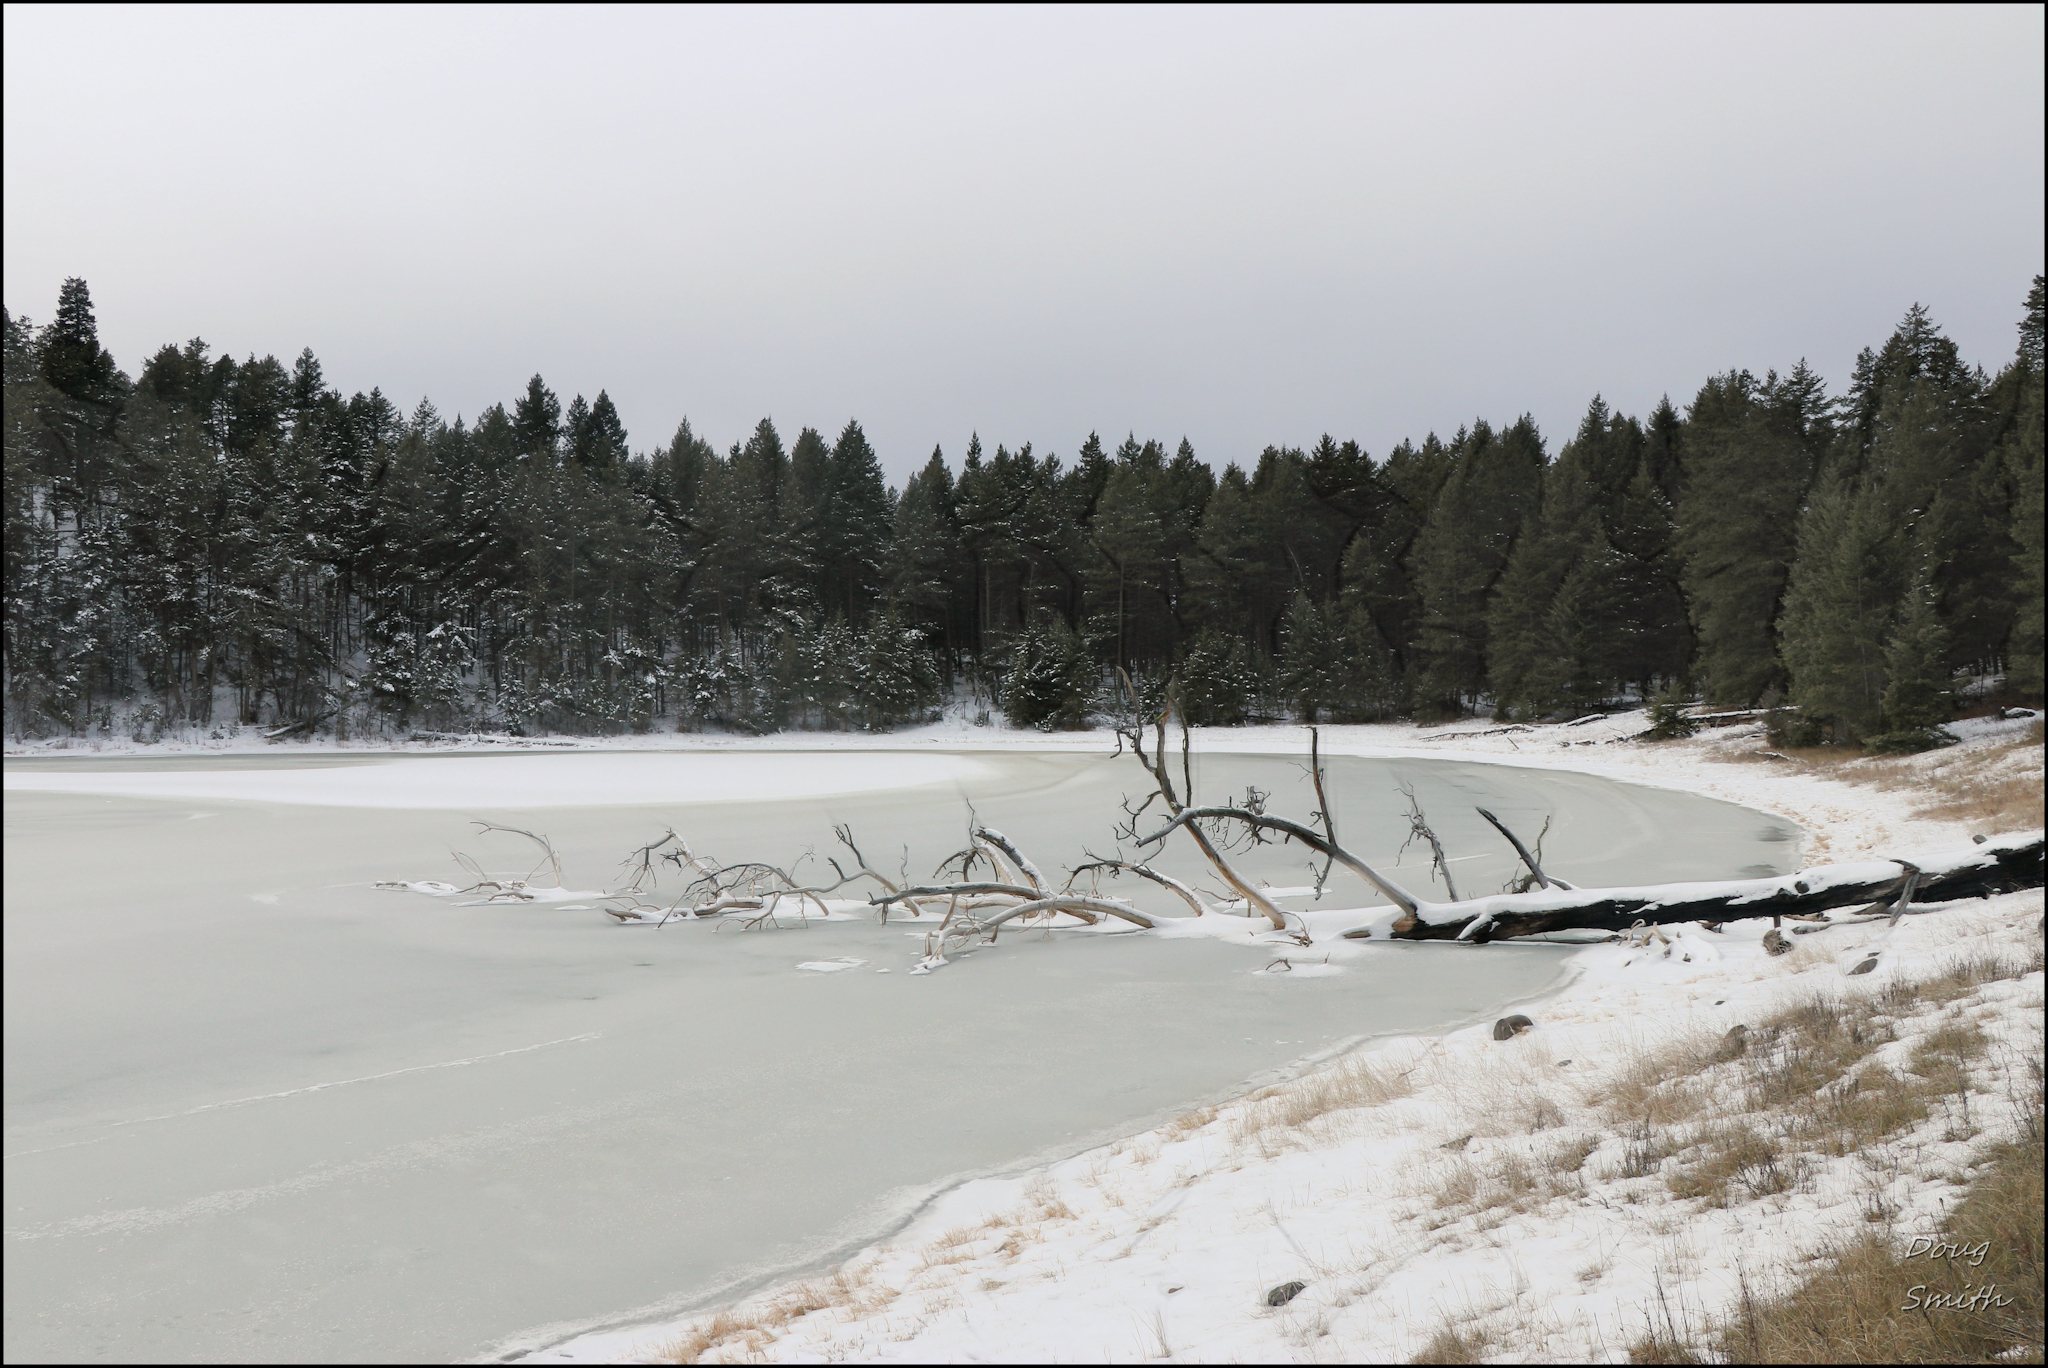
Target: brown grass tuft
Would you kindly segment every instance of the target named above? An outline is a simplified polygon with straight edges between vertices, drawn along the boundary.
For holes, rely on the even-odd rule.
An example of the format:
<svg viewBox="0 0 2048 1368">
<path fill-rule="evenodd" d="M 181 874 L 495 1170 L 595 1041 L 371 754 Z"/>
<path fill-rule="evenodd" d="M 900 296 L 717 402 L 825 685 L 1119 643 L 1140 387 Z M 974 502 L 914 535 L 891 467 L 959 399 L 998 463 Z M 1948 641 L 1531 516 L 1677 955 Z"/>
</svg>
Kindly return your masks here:
<svg viewBox="0 0 2048 1368">
<path fill-rule="evenodd" d="M 1412 1070 L 1396 1070 L 1389 1064 L 1349 1057 L 1289 1083 L 1263 1090 L 1249 1097 L 1233 1119 L 1233 1139 L 1239 1143 L 1265 1139 L 1269 1132 L 1289 1132 L 1333 1113 L 1381 1105 L 1412 1094 Z"/>
<path fill-rule="evenodd" d="M 1409 1360 L 1417 1364 L 1474 1364 L 1482 1362 L 1491 1341 L 1474 1328 L 1446 1324 L 1436 1332 L 1423 1348 Z"/>
</svg>

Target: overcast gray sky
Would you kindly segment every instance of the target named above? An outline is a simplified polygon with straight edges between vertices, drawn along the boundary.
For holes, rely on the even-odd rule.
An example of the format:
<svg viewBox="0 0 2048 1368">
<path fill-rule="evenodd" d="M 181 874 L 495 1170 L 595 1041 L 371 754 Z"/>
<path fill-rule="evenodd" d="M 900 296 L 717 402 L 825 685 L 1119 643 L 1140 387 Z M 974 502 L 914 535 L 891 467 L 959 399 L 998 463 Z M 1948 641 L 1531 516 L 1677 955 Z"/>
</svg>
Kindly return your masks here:
<svg viewBox="0 0 2048 1368">
<path fill-rule="evenodd" d="M 1682 405 L 1710 371 L 1812 363 L 1839 390 L 1858 347 L 1877 344 L 1916 299 L 1987 368 L 2010 358 L 2023 294 L 2043 263 L 2043 9 L 2039 6 L 1848 9 L 855 10 L 67 8 L 5 8 L 5 304 L 42 322 L 65 275 L 89 280 L 105 340 L 131 374 L 157 345 L 197 335 L 233 354 L 317 352 L 332 383 L 471 415 L 542 373 L 563 398 L 608 388 L 640 449 L 665 441 L 682 415 L 722 447 L 769 414 L 786 434 L 860 418 L 896 479 L 941 443 L 956 466 L 969 435 L 1070 455 L 1089 431 L 1190 440 L 1215 465 L 1330 432 L 1380 454 L 1403 437 L 1532 411 L 1556 450 L 1595 391 L 1634 413 L 1668 392 Z"/>
</svg>

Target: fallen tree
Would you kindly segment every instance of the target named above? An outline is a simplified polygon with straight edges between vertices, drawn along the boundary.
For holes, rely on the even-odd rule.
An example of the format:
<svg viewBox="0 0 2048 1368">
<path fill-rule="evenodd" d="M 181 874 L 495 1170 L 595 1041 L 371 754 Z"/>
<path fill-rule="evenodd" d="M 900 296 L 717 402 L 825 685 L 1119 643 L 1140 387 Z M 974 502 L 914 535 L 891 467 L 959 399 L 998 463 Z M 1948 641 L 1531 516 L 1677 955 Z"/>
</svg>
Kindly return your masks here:
<svg viewBox="0 0 2048 1368">
<path fill-rule="evenodd" d="M 1872 915 L 1889 909 L 1894 920 L 1912 904 L 1947 903 L 2043 886 L 2044 842 L 2040 832 L 1990 839 L 1983 844 L 1937 857 L 1814 867 L 1771 878 L 1600 889 L 1549 888 L 1448 903 L 1419 903 L 1396 919 L 1387 934 L 1398 940 L 1461 940 L 1474 943 L 1567 930 L 1627 931 L 1636 926 L 1696 922 L 1718 923 L 1761 916 L 1807 918 L 1849 908 Z M 1343 933 L 1356 939 L 1371 934 L 1367 927 Z"/>
<path fill-rule="evenodd" d="M 1508 842 L 1528 873 L 1497 894 L 1460 899 L 1449 877 L 1448 856 L 1410 792 L 1409 839 L 1427 843 L 1452 899 L 1439 903 L 1419 897 L 1340 845 L 1321 767 L 1317 734 L 1311 727 L 1310 770 L 1319 807 L 1306 823 L 1268 813 L 1259 789 L 1224 804 L 1194 803 L 1187 726 L 1181 721 L 1181 784 L 1175 785 L 1166 730 L 1177 712 L 1170 687 L 1159 712 L 1122 720 L 1116 729 L 1152 782 L 1143 801 L 1126 801 L 1119 835 L 1143 847 L 1161 846 L 1175 831 L 1185 832 L 1246 911 L 1304 946 L 1310 943 L 1308 926 L 1237 871 L 1225 852 L 1240 845 L 1295 841 L 1323 858 L 1317 891 L 1339 865 L 1391 902 L 1398 914 L 1341 933 L 1344 937 L 1479 943 L 1565 931 L 1654 934 L 1657 926 L 1698 921 L 1708 926 L 1760 916 L 1805 921 L 1797 935 L 1889 916 L 1893 921 L 1936 905 L 2043 886 L 2044 843 L 2041 831 L 1994 838 L 1941 856 L 1820 866 L 1769 878 L 1600 888 L 1578 888 L 1543 869 L 1540 836 L 1533 850 L 1493 812 L 1476 809 Z M 919 884 L 891 879 L 871 867 L 845 826 L 834 830 L 853 867 L 828 859 L 836 881 L 805 886 L 780 867 L 755 861 L 725 866 L 694 851 L 673 829 L 625 858 L 626 885 L 600 897 L 605 913 L 625 923 L 734 917 L 741 926 L 778 925 L 778 909 L 828 914 L 825 899 L 848 884 L 868 879 L 883 891 L 866 899 L 885 925 L 892 909 L 944 914 L 927 940 L 926 965 L 942 964 L 947 951 L 1019 921 L 1051 928 L 1061 915 L 1092 926 L 1109 917 L 1151 930 L 1160 920 L 1101 890 L 1101 878 L 1132 874 L 1175 894 L 1197 917 L 1219 912 L 1191 885 L 1136 860 L 1090 855 L 1057 885 L 1005 834 L 970 819 L 967 846 L 941 862 L 935 873 L 952 879 Z M 466 856 L 456 856 L 475 881 L 461 892 L 485 892 L 491 900 L 533 901 L 536 876 L 548 869 L 560 887 L 560 862 L 545 836 L 481 822 L 478 826 L 533 841 L 542 858 L 525 879 L 493 879 Z M 686 877 L 680 893 L 665 903 L 649 900 L 662 863 Z M 1168 819 L 1154 831 L 1140 835 L 1137 823 L 1156 802 Z M 1846 920 L 1828 914 L 1854 908 Z"/>
</svg>

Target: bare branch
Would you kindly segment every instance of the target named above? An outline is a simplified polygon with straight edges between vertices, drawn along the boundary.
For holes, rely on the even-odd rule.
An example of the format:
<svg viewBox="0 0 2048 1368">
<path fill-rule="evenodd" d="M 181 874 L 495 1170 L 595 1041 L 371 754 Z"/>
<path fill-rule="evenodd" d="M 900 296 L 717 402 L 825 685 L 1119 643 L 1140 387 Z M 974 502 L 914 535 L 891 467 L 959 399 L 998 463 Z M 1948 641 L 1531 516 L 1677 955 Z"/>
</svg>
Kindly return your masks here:
<svg viewBox="0 0 2048 1368">
<path fill-rule="evenodd" d="M 549 867 L 554 875 L 555 887 L 561 887 L 561 869 L 559 857 L 548 839 L 525 829 L 514 828 L 480 820 L 475 820 L 471 822 L 486 833 L 494 831 L 522 836 L 534 842 L 542 850 L 542 859 L 527 876 L 527 883 L 531 881 L 543 866 Z"/>
<path fill-rule="evenodd" d="M 1187 903 L 1197 916 L 1215 915 L 1216 911 L 1205 903 L 1194 889 L 1178 880 L 1153 870 L 1146 865 L 1119 860 L 1094 857 L 1089 861 L 1075 868 L 1071 873 L 1069 883 L 1083 873 L 1099 869 L 1108 869 L 1113 873 L 1130 872 L 1166 888 Z"/>
<path fill-rule="evenodd" d="M 1161 841 L 1176 828 L 1185 826 L 1199 838 L 1199 830 L 1193 824 L 1201 820 L 1227 819 L 1241 822 L 1248 826 L 1279 832 L 1333 858 L 1364 879 L 1395 904 L 1413 916 L 1421 905 L 1414 896 L 1382 876 L 1342 847 L 1309 828 L 1285 819 L 1234 807 L 1185 808 L 1166 826 L 1141 840 L 1141 844 L 1151 845 Z M 1285 928 L 1285 920 L 1276 911 L 1272 916 L 1276 927 Z"/>
<path fill-rule="evenodd" d="M 1540 857 L 1532 854 L 1520 839 L 1495 814 L 1484 808 L 1476 808 L 1477 812 L 1500 832 L 1512 845 L 1538 884 L 1545 889 L 1554 886 L 1569 890 L 1573 885 L 1548 877 L 1540 865 Z M 1547 818 L 1544 829 L 1548 829 Z M 1539 835 L 1539 849 L 1542 840 Z"/>
<path fill-rule="evenodd" d="M 1097 899 L 1067 895 L 1056 895 L 1007 908 L 980 923 L 982 927 L 992 931 L 1007 921 L 1044 912 L 1088 912 L 1120 918 L 1146 929 L 1154 928 L 1157 923 L 1150 915 L 1125 905 Z"/>
<path fill-rule="evenodd" d="M 1433 869 L 1442 874 L 1450 900 L 1456 903 L 1459 899 L 1442 845 L 1433 829 L 1429 825 L 1421 809 L 1412 788 L 1404 784 L 1399 790 L 1409 799 L 1410 807 L 1408 815 L 1411 827 L 1409 841 L 1404 841 L 1402 849 L 1406 849 L 1407 844 L 1418 838 L 1425 840 L 1433 852 Z"/>
<path fill-rule="evenodd" d="M 1043 896 L 1051 890 L 1037 867 L 1001 832 L 978 825 L 973 835 L 977 843 L 989 847 L 991 861 L 1000 869 L 999 857 L 1014 866 L 1022 879 Z"/>
<path fill-rule="evenodd" d="M 964 882 L 944 885 L 921 885 L 900 889 L 885 897 L 868 899 L 871 905 L 885 907 L 900 901 L 980 894 L 1004 894 L 1027 901 L 1044 896 L 1042 891 L 1025 885 L 993 882 L 977 883 Z"/>
<path fill-rule="evenodd" d="M 1324 773 L 1319 761 L 1319 729 L 1311 725 L 1311 747 L 1310 768 L 1319 807 L 1315 816 L 1321 820 L 1325 835 L 1333 845 L 1338 841 L 1334 826 L 1334 812 L 1325 790 Z M 1334 862 L 1333 858 L 1326 856 L 1324 868 L 1315 880 L 1315 897 L 1320 900 Z"/>
</svg>

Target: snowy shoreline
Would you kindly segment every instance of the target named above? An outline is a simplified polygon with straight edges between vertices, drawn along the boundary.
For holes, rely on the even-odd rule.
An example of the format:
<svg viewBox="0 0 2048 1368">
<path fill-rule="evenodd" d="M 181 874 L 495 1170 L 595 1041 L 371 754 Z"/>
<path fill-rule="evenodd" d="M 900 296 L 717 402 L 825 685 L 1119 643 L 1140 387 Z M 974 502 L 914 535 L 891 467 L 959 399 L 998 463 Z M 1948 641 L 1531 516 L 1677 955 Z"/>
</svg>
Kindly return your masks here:
<svg viewBox="0 0 2048 1368">
<path fill-rule="evenodd" d="M 1574 979 L 1529 1009 L 1537 1029 L 1501 1043 L 1482 1025 L 1442 1036 L 1389 1038 L 1279 1084 L 1014 1179 L 972 1181 L 939 1197 L 906 1229 L 823 1275 L 767 1290 L 723 1310 L 547 1342 L 534 1332 L 502 1341 L 496 1357 L 533 1347 L 527 1361 L 789 1360 L 1056 1361 L 1075 1357 L 1389 1361 L 1414 1355 L 1451 1325 L 1504 1358 L 1623 1359 L 1653 1302 L 1703 1326 L 1738 1296 L 1738 1273 L 1769 1278 L 1886 1212 L 1887 1230 L 1925 1234 L 1974 1154 L 2018 1125 L 2017 1070 L 2041 1038 L 2042 972 L 1989 980 L 1944 1008 L 1898 1014 L 1885 1058 L 1895 1063 L 1962 1012 L 1991 1043 L 1969 1075 L 1978 1118 L 1962 1134 L 1946 1112 L 1850 1155 L 1792 1155 L 1799 1182 L 1751 1200 L 1707 1207 L 1667 1192 L 1615 1127 L 1607 1098 L 1636 1060 L 1692 1051 L 1816 996 L 1871 997 L 1989 951 L 2039 966 L 2040 891 L 1959 905 L 1945 914 L 1831 930 L 1778 959 L 1763 952 L 1763 921 L 1730 923 L 1720 935 L 1675 928 L 1671 946 L 1597 945 L 1573 956 Z M 1677 743 L 1625 744 L 1641 718 L 1623 716 L 1577 727 L 1474 735 L 1489 728 L 1327 727 L 1325 753 L 1420 756 L 1569 770 L 1705 794 L 1789 818 L 1809 834 L 1803 864 L 1948 850 L 1970 843 L 1969 823 L 1920 814 L 1939 775 L 1989 772 L 2039 783 L 2042 762 L 2027 721 L 1961 723 L 1962 745 L 1888 766 L 1882 785 L 1792 762 L 1759 760 L 1756 728 L 1729 728 Z M 908 735 L 815 737 L 837 749 L 1096 749 L 1103 737 L 928 728 Z M 1302 727 L 1197 733 L 1196 753 L 1305 750 Z M 717 738 L 718 749 L 802 749 L 781 738 Z M 1265 1305 L 1265 1291 L 1299 1280 L 1306 1288 L 1279 1308 Z"/>
</svg>

